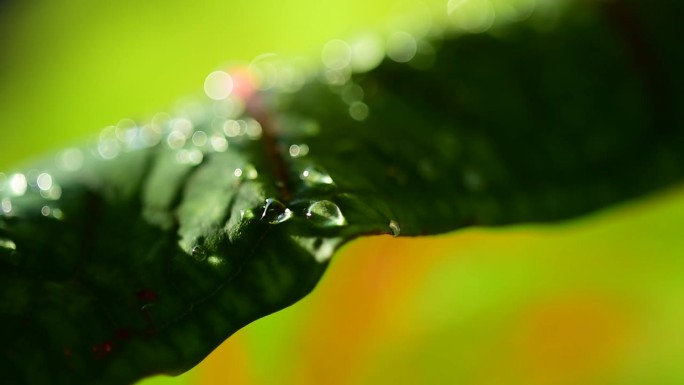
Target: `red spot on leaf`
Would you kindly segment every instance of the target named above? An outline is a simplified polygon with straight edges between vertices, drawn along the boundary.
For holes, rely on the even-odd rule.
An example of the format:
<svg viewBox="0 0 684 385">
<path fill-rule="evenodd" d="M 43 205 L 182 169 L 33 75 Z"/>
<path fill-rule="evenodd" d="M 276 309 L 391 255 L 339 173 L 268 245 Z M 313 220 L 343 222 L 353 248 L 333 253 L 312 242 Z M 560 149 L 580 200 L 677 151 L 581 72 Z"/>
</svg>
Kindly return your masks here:
<svg viewBox="0 0 684 385">
<path fill-rule="evenodd" d="M 139 300 L 145 302 L 156 301 L 158 298 L 158 294 L 155 292 L 151 290 L 146 289 L 142 289 L 137 292 L 136 295 Z"/>
<path fill-rule="evenodd" d="M 109 341 L 107 341 L 100 344 L 92 346 L 92 351 L 96 358 L 100 359 L 105 357 L 111 353 L 113 348 L 113 344 Z"/>
<path fill-rule="evenodd" d="M 130 330 L 125 328 L 121 328 L 116 331 L 116 337 L 120 340 L 126 340 L 131 338 L 131 332 Z"/>
</svg>

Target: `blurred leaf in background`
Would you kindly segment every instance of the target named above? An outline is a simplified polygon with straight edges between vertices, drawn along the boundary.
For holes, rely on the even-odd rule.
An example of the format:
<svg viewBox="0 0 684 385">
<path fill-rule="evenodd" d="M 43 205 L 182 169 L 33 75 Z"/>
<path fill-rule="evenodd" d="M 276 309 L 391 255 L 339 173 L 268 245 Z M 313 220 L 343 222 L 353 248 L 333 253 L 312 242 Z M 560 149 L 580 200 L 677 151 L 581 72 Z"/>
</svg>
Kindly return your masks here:
<svg viewBox="0 0 684 385">
<path fill-rule="evenodd" d="M 144 384 L 306 384 L 449 383 L 472 384 L 645 384 L 683 383 L 681 359 L 684 355 L 684 268 L 680 261 L 684 245 L 679 231 L 684 225 L 684 195 L 677 190 L 568 223 L 549 227 L 521 226 L 496 231 L 478 229 L 442 236 L 417 239 L 374 238 L 353 242 L 336 255 L 329 272 L 314 293 L 295 306 L 261 320 L 237 333 L 192 371 L 180 377 L 145 380 Z M 317 59 L 320 46 L 332 38 L 345 37 L 366 29 L 385 28 L 386 21 L 417 5 L 396 5 L 394 1 L 275 2 L 263 0 L 246 3 L 165 1 L 136 2 L 125 0 L 105 5 L 76 0 L 67 2 L 4 2 L 0 19 L 0 95 L 1 141 L 0 166 L 5 168 L 50 149 L 56 149 L 127 117 L 144 120 L 150 114 L 172 107 L 180 96 L 199 94 L 205 75 L 228 60 L 247 61 L 264 52 Z"/>
</svg>

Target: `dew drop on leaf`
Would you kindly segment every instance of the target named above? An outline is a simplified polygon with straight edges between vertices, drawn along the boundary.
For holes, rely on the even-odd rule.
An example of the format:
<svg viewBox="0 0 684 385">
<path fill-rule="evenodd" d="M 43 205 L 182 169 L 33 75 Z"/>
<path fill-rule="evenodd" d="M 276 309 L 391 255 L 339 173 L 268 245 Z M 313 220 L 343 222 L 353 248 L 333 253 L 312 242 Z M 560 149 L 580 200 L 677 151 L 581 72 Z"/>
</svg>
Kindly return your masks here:
<svg viewBox="0 0 684 385">
<path fill-rule="evenodd" d="M 389 223 L 389 227 L 392 234 L 395 237 L 399 236 L 401 232 L 401 229 L 399 225 L 396 221 L 392 220 Z"/>
<path fill-rule="evenodd" d="M 321 227 L 334 226 L 341 226 L 346 224 L 346 220 L 338 206 L 333 202 L 326 200 L 322 200 L 311 203 L 306 212 L 306 217 L 314 224 Z"/>
<path fill-rule="evenodd" d="M 264 205 L 264 209 L 262 213 L 261 219 L 266 221 L 271 224 L 278 224 L 286 221 L 290 219 L 293 215 L 292 211 L 287 208 L 284 204 L 276 199 L 272 198 L 268 198 Z"/>
<path fill-rule="evenodd" d="M 335 183 L 328 173 L 322 169 L 318 167 L 312 166 L 308 166 L 302 173 L 300 177 L 305 182 L 310 185 L 321 185 L 319 184 L 330 185 Z"/>
<path fill-rule="evenodd" d="M 205 259 L 207 255 L 207 252 L 205 248 L 201 246 L 197 245 L 192 248 L 191 252 L 191 256 L 196 259 L 196 260 L 201 261 Z"/>
<path fill-rule="evenodd" d="M 253 180 L 257 178 L 258 177 L 258 173 L 256 169 L 253 165 L 249 164 L 248 164 L 243 167 L 242 174 L 245 178 L 249 180 Z"/>
<path fill-rule="evenodd" d="M 4 213 L 5 214 L 10 214 L 12 210 L 12 203 L 10 199 L 8 198 L 4 198 L 0 203 L 0 212 Z"/>
<path fill-rule="evenodd" d="M 1 238 L 0 239 L 0 248 L 3 249 L 12 250 L 12 251 L 16 250 L 16 246 L 15 242 L 9 239 Z"/>
</svg>

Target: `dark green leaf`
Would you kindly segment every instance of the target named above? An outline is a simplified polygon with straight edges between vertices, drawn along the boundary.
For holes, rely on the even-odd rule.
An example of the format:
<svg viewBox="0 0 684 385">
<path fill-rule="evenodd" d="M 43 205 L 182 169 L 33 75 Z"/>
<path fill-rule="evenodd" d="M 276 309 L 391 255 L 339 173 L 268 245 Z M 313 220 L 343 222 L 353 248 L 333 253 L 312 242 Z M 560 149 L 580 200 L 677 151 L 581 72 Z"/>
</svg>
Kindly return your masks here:
<svg viewBox="0 0 684 385">
<path fill-rule="evenodd" d="M 682 56 L 677 41 L 679 3 L 669 1 L 668 6 L 614 3 L 578 5 L 553 22 L 539 18 L 483 34 L 419 43 L 424 48 L 406 65 L 386 60 L 379 68 L 336 84 L 311 78 L 298 92 L 264 92 L 248 97 L 245 116 L 222 118 L 210 104 L 195 120 L 159 116 L 147 126 L 106 130 L 89 150 L 70 149 L 20 173 L 3 174 L 0 225 L 0 368 L 5 384 L 128 383 L 152 373 L 178 373 L 193 366 L 226 338 L 247 323 L 297 301 L 314 287 L 334 251 L 347 240 L 366 234 L 422 235 L 448 231 L 472 225 L 497 225 L 568 218 L 672 184 L 684 176 L 682 140 Z M 328 72 L 327 79 L 345 78 L 345 72 Z"/>
</svg>

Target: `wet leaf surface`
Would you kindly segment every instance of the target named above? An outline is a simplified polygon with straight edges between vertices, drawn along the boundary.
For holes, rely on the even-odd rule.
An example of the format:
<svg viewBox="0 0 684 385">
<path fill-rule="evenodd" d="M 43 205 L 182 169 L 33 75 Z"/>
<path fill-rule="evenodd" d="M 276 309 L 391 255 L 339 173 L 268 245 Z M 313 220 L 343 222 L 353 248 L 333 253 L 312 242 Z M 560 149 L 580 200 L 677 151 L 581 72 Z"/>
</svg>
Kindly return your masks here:
<svg viewBox="0 0 684 385">
<path fill-rule="evenodd" d="M 353 75 L 337 62 L 295 92 L 267 91 L 243 94 L 244 110 L 234 102 L 210 102 L 192 119 L 159 115 L 148 124 L 106 129 L 90 147 L 69 149 L 21 171 L 2 174 L 0 224 L 0 369 L 7 384 L 129 383 L 153 373 L 179 373 L 192 367 L 230 335 L 249 322 L 294 303 L 314 287 L 335 250 L 347 240 L 369 234 L 416 235 L 441 233 L 465 227 L 561 220 L 674 184 L 684 176 L 682 153 L 682 54 L 673 40 L 679 28 L 672 7 L 615 3 L 599 6 L 576 6 L 551 26 L 536 19 L 492 32 L 420 43 L 433 47 L 404 64 L 388 59 L 371 72 Z"/>
</svg>

